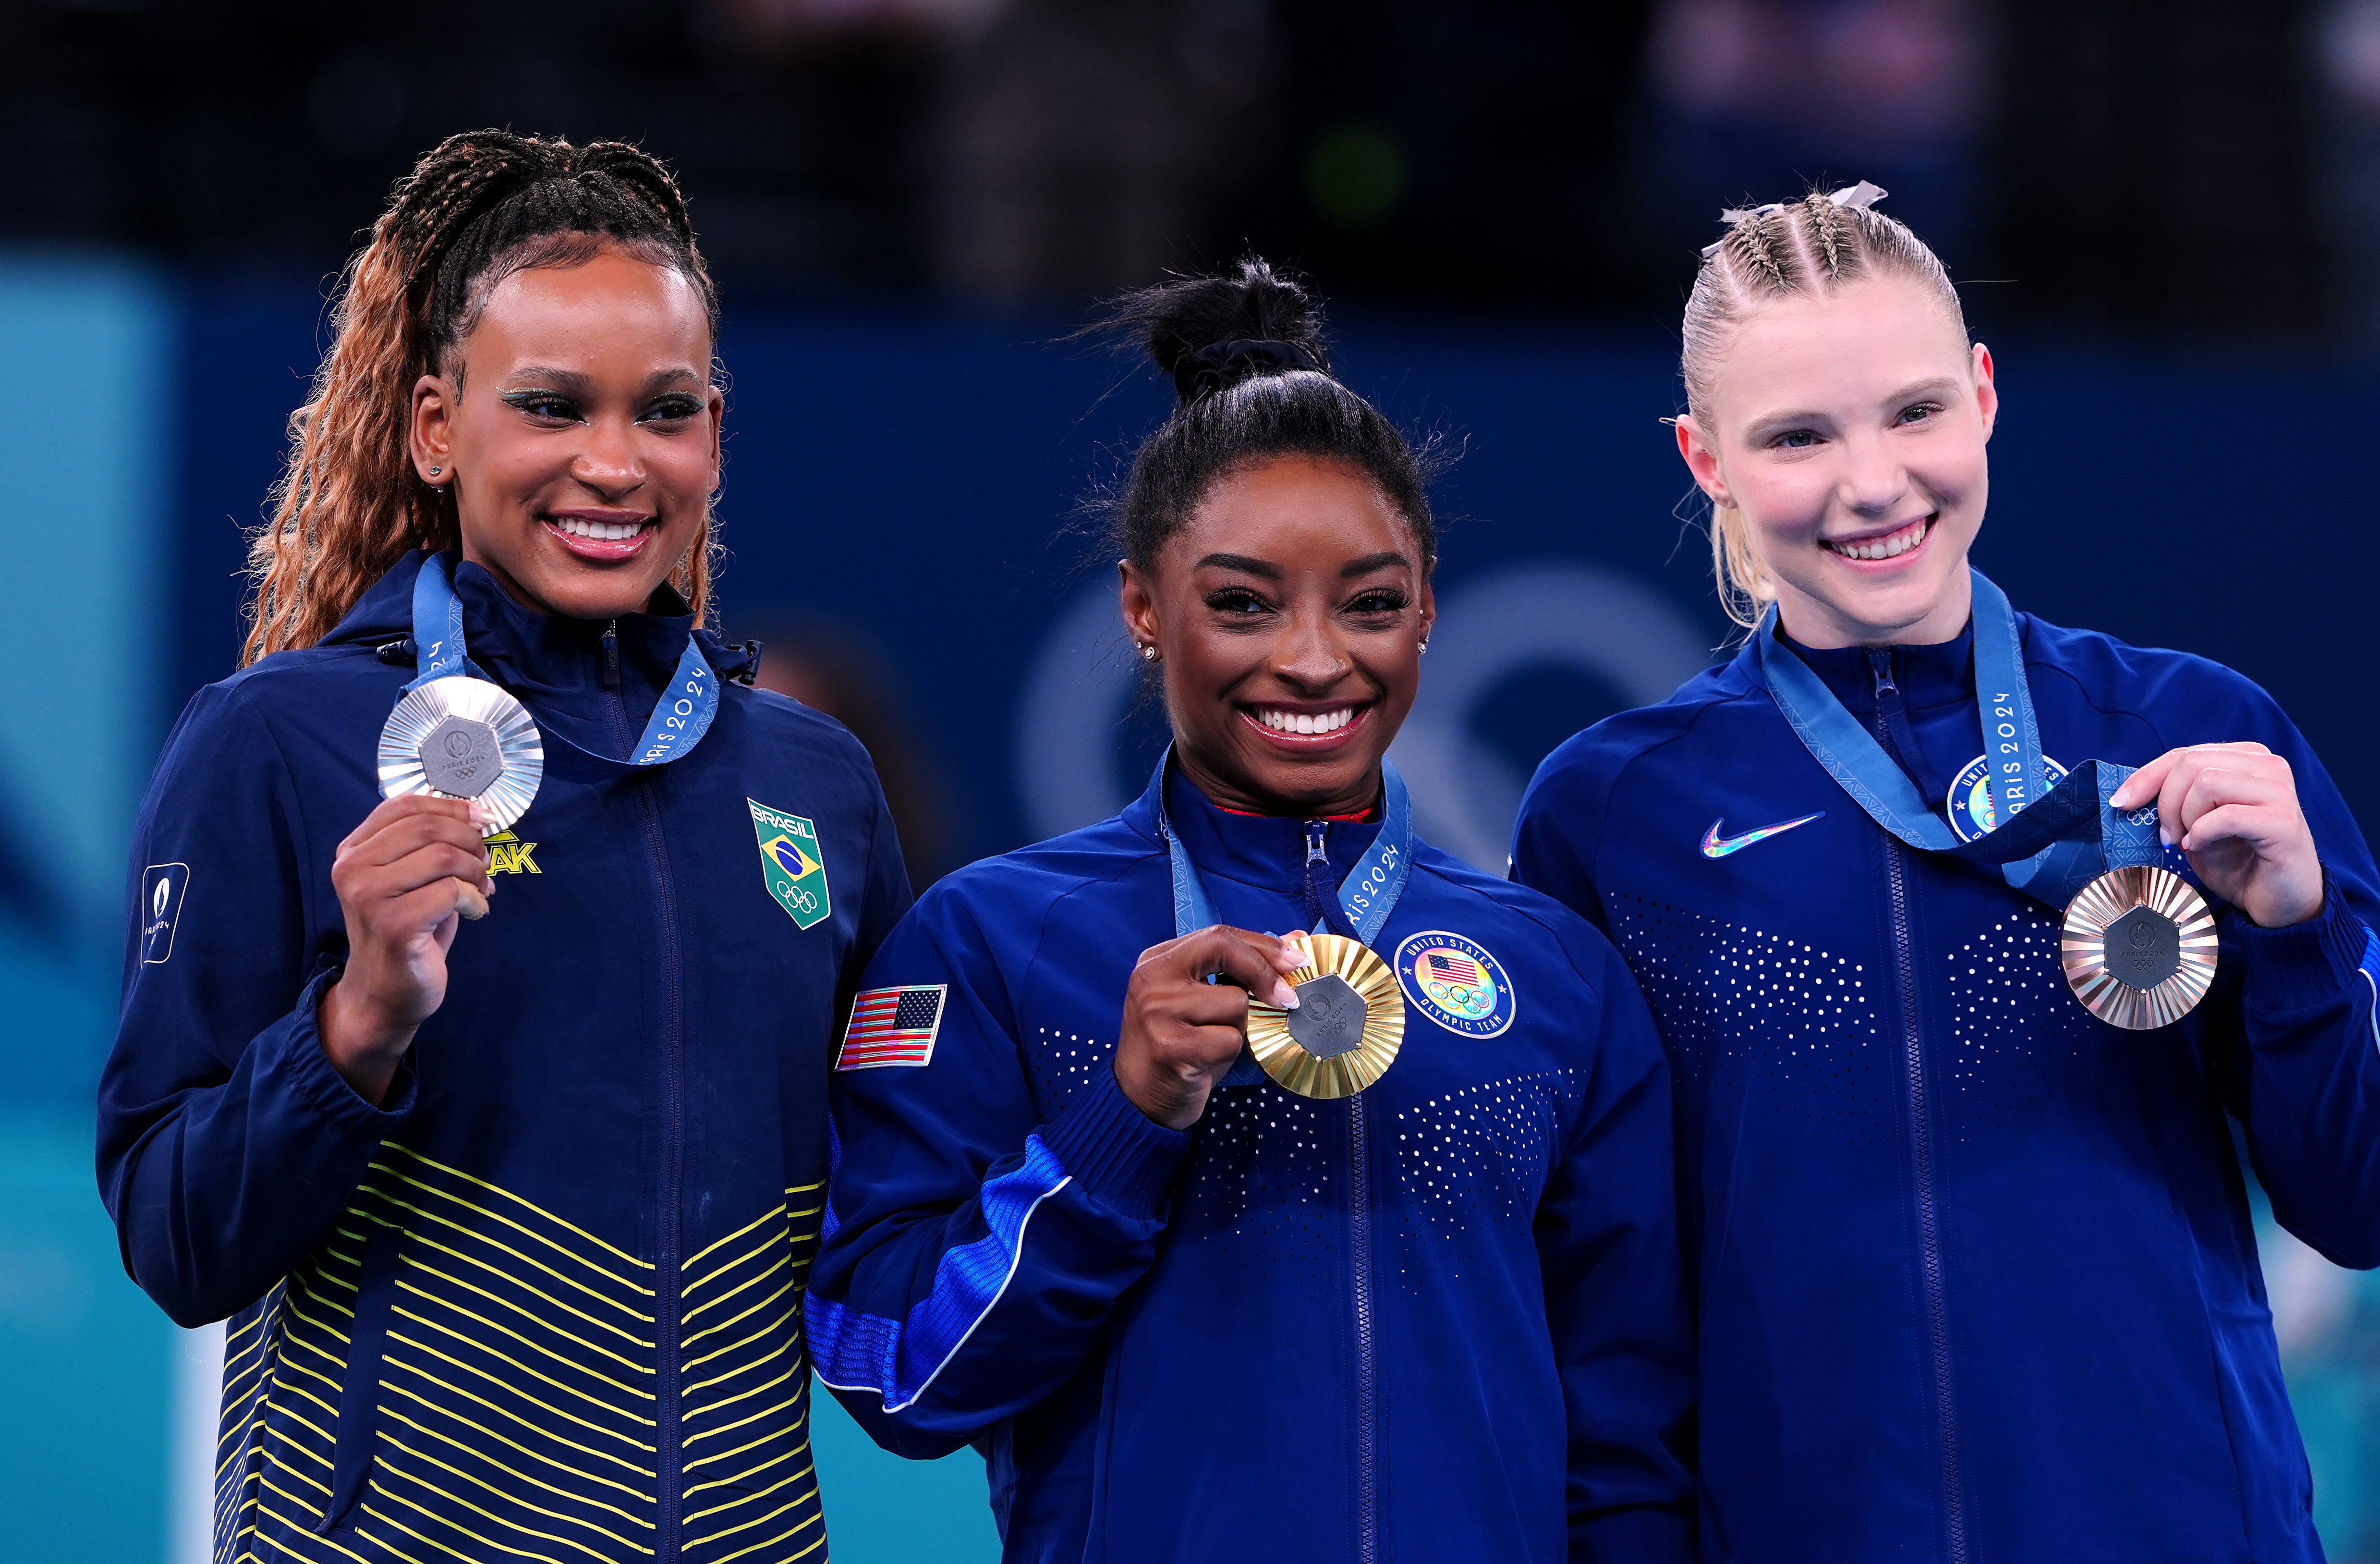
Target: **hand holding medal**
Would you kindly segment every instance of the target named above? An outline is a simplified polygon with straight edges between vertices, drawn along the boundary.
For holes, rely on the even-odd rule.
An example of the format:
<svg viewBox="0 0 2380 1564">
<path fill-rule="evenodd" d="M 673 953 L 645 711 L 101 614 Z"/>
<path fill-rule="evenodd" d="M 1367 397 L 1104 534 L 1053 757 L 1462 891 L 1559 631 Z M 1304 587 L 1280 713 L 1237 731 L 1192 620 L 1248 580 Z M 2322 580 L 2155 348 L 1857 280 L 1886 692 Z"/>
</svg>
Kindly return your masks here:
<svg viewBox="0 0 2380 1564">
<path fill-rule="evenodd" d="M 2212 893 L 2235 906 L 2259 926 L 2277 929 L 2319 915 L 2324 906 L 2323 869 L 2287 761 L 2256 742 L 2197 745 L 2170 751 L 2135 771 L 2117 790 L 2110 801 L 2120 810 L 2155 804 L 2163 841 L 2184 850 L 2194 872 Z"/>
<path fill-rule="evenodd" d="M 1150 1118 L 1173 1130 L 1186 1129 L 1202 1115 L 1209 1095 L 1247 1048 L 1252 994 L 1264 996 L 1275 1006 L 1294 1010 L 1300 1002 L 1285 978 L 1302 969 L 1307 954 L 1301 943 L 1220 924 L 1200 929 L 1143 951 L 1126 991 L 1113 1069 L 1123 1094 Z"/>
<path fill-rule="evenodd" d="M 382 1100 L 417 1029 L 443 1002 L 447 978 L 445 959 L 462 920 L 484 917 L 495 890 L 482 837 L 486 817 L 483 808 L 469 800 L 416 795 L 390 799 L 378 805 L 339 846 L 331 873 L 349 940 L 345 970 L 322 996 L 318 1019 L 323 1051 L 357 1092 L 376 1103 Z"/>
</svg>

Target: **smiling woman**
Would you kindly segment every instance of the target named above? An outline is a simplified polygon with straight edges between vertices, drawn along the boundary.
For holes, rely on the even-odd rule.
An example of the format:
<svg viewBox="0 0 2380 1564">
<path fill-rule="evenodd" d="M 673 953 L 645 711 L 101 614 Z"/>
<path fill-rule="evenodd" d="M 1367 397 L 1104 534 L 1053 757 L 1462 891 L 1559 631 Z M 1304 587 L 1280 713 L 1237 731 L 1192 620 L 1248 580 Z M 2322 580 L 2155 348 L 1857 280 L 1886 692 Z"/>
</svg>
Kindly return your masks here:
<svg viewBox="0 0 2380 1564">
<path fill-rule="evenodd" d="M 1421 464 L 1393 425 L 1331 374 L 1316 306 L 1303 289 L 1257 263 L 1130 297 L 1113 315 L 1175 385 L 1180 405 L 1139 449 L 1114 513 L 1123 622 L 1162 683 L 1174 744 L 1141 799 L 1110 821 L 941 880 L 874 961 L 832 1092 L 840 1156 L 809 1311 L 820 1376 L 888 1449 L 929 1456 L 970 1441 L 992 1453 L 993 1502 L 1012 1558 L 1632 1558 L 1653 1564 L 1692 1557 L 1690 1485 L 1682 1463 L 1689 1322 L 1679 1281 L 1666 1075 L 1640 997 L 1611 948 L 1556 903 L 1473 870 L 1414 836 L 1410 797 L 1385 754 L 1414 703 L 1431 626 L 1437 548 Z"/>
<path fill-rule="evenodd" d="M 2380 880 L 2358 826 L 2301 736 L 2265 693 L 2226 667 L 2022 616 L 1968 560 L 1985 518 L 1998 392 L 1990 352 L 1970 340 L 1942 263 L 1862 185 L 1725 215 L 1684 314 L 1680 451 L 1710 501 L 1720 587 L 1751 638 L 1733 663 L 1572 739 L 1546 761 L 1521 811 L 1513 877 L 1558 897 L 1611 935 L 1645 984 L 1681 1081 L 1681 1185 L 1698 1205 L 1705 1558 L 1823 1561 L 2322 1557 L 2253 1248 L 2234 1125 L 2282 1224 L 2342 1265 L 2380 1264 L 2380 1063 L 2373 1031 Z M 2096 560 L 2095 580 L 2121 584 L 2120 562 Z"/>
<path fill-rule="evenodd" d="M 716 303 L 674 181 L 644 153 L 485 132 L 454 138 L 421 160 L 351 270 L 334 345 L 294 427 L 288 476 L 257 546 L 250 666 L 195 697 L 169 741 L 140 820 L 123 1019 L 101 1093 L 100 1176 L 133 1277 L 185 1326 L 230 1318 L 214 1532 L 217 1558 L 373 1560 L 536 1555 L 771 1561 L 823 1556 L 824 1519 L 810 1461 L 800 1282 L 818 1236 L 827 1155 L 823 1081 L 857 972 L 910 898 L 897 843 L 868 756 L 835 723 L 750 683 L 757 650 L 725 644 L 704 623 L 723 400 L 711 376 Z"/>
</svg>

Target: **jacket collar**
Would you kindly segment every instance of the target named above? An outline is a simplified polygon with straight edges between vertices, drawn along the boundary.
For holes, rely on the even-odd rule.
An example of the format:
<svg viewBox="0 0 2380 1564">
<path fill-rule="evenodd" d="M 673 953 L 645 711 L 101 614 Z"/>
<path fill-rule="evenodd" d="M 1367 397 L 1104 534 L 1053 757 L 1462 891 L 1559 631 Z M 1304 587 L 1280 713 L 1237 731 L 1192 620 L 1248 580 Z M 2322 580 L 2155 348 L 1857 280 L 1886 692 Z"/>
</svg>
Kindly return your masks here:
<svg viewBox="0 0 2380 1564">
<path fill-rule="evenodd" d="M 1905 707 L 1915 710 L 1972 703 L 1975 695 L 1972 620 L 1953 640 L 1937 644 L 1816 649 L 1805 647 L 1780 634 L 1779 641 L 1814 670 L 1846 709 L 1856 714 L 1873 712 L 1876 703 L 1872 651 L 1883 650 Z M 1754 689 L 1763 688 L 1753 645 L 1747 642 L 1737 661 Z"/>
<path fill-rule="evenodd" d="M 1181 838 L 1192 862 L 1203 875 L 1225 878 L 1293 898 L 1302 896 L 1305 881 L 1307 821 L 1296 817 L 1248 815 L 1219 808 L 1172 765 L 1167 765 L 1139 799 L 1124 812 L 1124 820 L 1149 837 L 1160 840 L 1157 824 L 1161 787 L 1165 822 Z M 1321 876 L 1326 902 L 1335 894 L 1338 882 L 1358 862 L 1378 835 L 1381 823 L 1373 821 L 1322 820 L 1323 841 L 1329 870 Z"/>
<path fill-rule="evenodd" d="M 468 656 L 517 695 L 554 697 L 601 688 L 604 622 L 536 613 L 516 603 L 484 568 L 451 551 L 445 556 L 463 607 Z M 722 679 L 745 677 L 758 667 L 758 643 L 728 644 L 709 629 L 697 628 L 684 600 L 665 581 L 654 596 L 654 610 L 613 620 L 623 684 L 655 696 L 665 686 L 690 636 L 699 644 L 705 659 Z M 407 642 L 394 659 L 410 664 L 412 588 L 429 555 L 408 550 L 324 638 L 323 644 L 365 644 L 385 649 L 393 641 Z"/>
</svg>

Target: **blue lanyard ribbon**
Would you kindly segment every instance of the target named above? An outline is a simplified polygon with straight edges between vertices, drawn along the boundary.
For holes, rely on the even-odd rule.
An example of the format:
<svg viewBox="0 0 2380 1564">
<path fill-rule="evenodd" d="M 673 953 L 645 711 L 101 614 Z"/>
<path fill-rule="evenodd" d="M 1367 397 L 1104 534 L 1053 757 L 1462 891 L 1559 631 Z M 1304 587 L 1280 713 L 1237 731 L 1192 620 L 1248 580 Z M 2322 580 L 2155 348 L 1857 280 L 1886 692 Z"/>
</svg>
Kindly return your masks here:
<svg viewBox="0 0 2380 1564">
<path fill-rule="evenodd" d="M 2050 789 L 2013 611 L 2004 593 L 1971 567 L 1977 698 L 1996 829 L 1965 843 L 1927 805 L 1915 785 L 1811 668 L 1779 640 L 1778 611 L 1772 605 L 1755 635 L 1755 657 L 1775 703 L 1812 755 L 1877 824 L 1912 849 L 1999 867 L 2010 886 L 2058 908 L 2108 868 L 2156 863 L 2163 858 L 2155 804 L 2120 812 L 2108 801 L 2133 769 L 2097 760 L 2082 762 Z"/>
<path fill-rule="evenodd" d="M 1392 764 L 1382 758 L 1383 792 L 1381 826 L 1371 849 L 1341 882 L 1336 893 L 1340 910 L 1361 942 L 1369 947 L 1382 930 L 1409 877 L 1412 849 L 1412 820 L 1408 790 Z M 1173 756 L 1171 746 L 1159 763 L 1153 783 L 1158 830 L 1168 845 L 1172 868 L 1175 934 L 1179 937 L 1220 923 L 1200 876 L 1178 834 L 1171 826 L 1165 809 L 1165 780 Z"/>
<path fill-rule="evenodd" d="M 697 747 L 716 715 L 719 701 L 719 680 L 691 634 L 667 689 L 663 691 L 627 764 L 638 767 L 667 764 Z M 462 606 L 443 555 L 434 554 L 425 559 L 414 588 L 412 605 L 418 678 L 406 687 L 407 692 L 437 678 L 465 674 L 484 678 L 484 673 L 468 660 Z M 571 748 L 613 766 L 623 764 L 572 744 Z M 558 735 L 545 736 L 567 743 Z"/>
</svg>

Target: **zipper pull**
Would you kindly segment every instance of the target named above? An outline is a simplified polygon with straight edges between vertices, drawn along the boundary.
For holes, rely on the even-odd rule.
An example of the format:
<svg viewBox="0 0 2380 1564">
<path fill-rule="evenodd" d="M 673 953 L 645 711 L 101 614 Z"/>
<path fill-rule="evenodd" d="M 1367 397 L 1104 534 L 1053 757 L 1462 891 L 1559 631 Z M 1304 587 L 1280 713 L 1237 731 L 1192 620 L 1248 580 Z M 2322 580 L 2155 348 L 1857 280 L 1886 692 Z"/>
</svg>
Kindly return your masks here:
<svg viewBox="0 0 2380 1564">
<path fill-rule="evenodd" d="M 605 688 L 615 688 L 621 684 L 616 631 L 616 619 L 607 622 L 601 640 L 603 657 L 601 683 Z"/>
<path fill-rule="evenodd" d="M 1306 852 L 1305 862 L 1310 865 L 1318 861 L 1328 862 L 1325 845 L 1327 823 L 1318 819 L 1305 821 L 1305 825 Z"/>
<path fill-rule="evenodd" d="M 1870 647 L 1867 652 L 1874 681 L 1874 692 L 1879 700 L 1888 694 L 1898 694 L 1899 690 L 1891 672 L 1891 655 L 1888 648 Z"/>
</svg>

